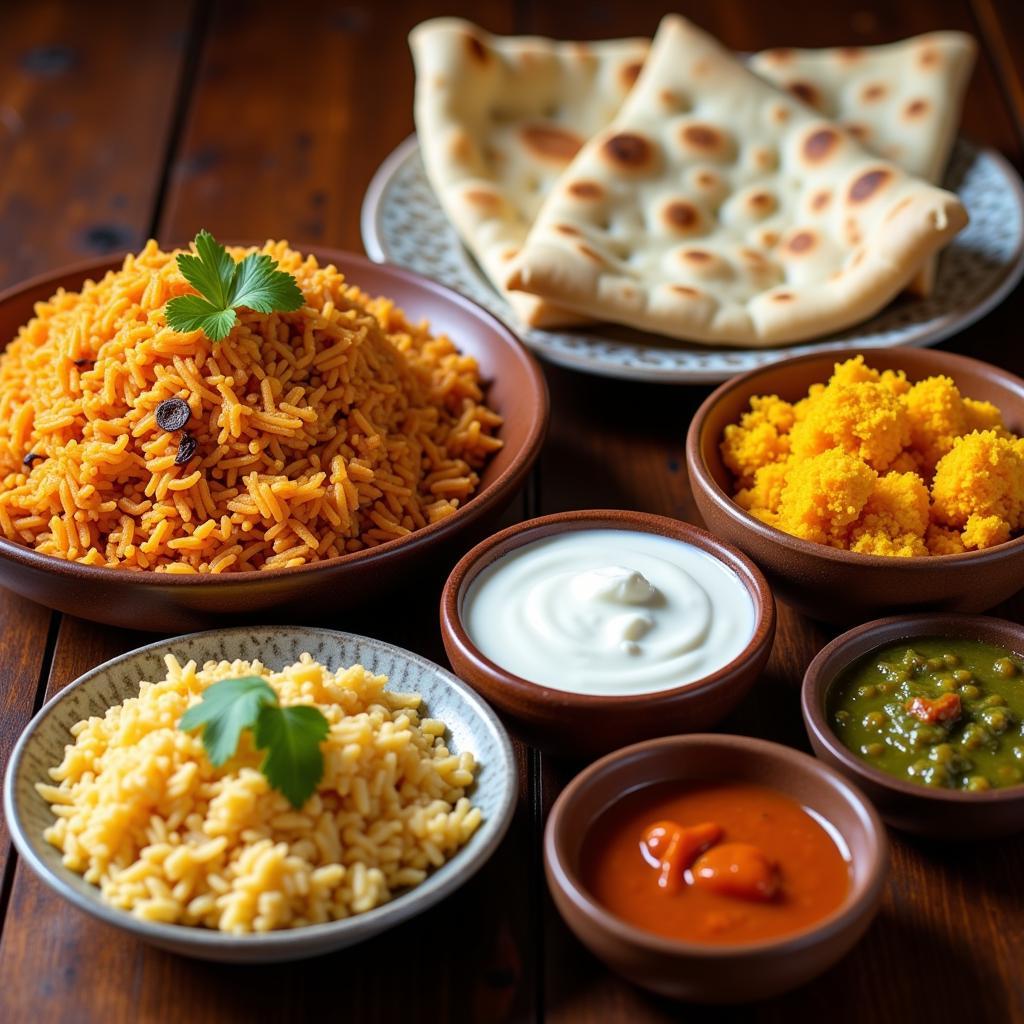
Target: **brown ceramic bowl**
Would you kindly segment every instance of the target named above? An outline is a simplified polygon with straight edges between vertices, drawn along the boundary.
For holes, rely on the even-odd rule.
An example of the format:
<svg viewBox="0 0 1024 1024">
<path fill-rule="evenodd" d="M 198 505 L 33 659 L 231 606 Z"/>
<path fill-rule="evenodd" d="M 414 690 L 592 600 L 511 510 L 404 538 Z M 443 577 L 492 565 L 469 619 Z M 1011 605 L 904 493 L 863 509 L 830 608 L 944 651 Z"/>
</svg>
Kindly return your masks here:
<svg viewBox="0 0 1024 1024">
<path fill-rule="evenodd" d="M 0 585 L 55 609 L 113 625 L 167 632 L 182 632 L 235 622 L 319 618 L 371 604 L 399 580 L 456 556 L 493 526 L 525 479 L 542 446 L 548 420 L 548 399 L 545 381 L 536 361 L 502 323 L 471 301 L 444 286 L 404 270 L 374 263 L 358 255 L 315 246 L 300 246 L 323 263 L 333 263 L 366 292 L 390 296 L 415 320 L 426 318 L 437 332 L 449 334 L 460 348 L 477 359 L 487 386 L 487 401 L 506 419 L 500 433 L 504 445 L 482 470 L 480 490 L 453 515 L 402 538 L 362 551 L 306 566 L 211 576 L 181 576 L 87 566 L 45 555 L 0 538 Z M 108 257 L 41 277 L 0 294 L 0 347 L 7 343 L 33 314 L 33 305 L 50 297 L 59 288 L 74 289 L 120 265 L 123 259 Z"/>
<path fill-rule="evenodd" d="M 827 694 L 834 680 L 859 658 L 880 647 L 896 642 L 932 636 L 971 639 L 1003 646 L 1024 657 L 1024 625 L 989 617 L 946 614 L 924 614 L 886 618 L 867 623 L 844 633 L 823 648 L 806 669 L 802 691 L 802 711 L 809 738 L 817 756 L 858 784 L 874 803 L 887 823 L 903 831 L 945 840 L 970 840 L 1004 836 L 1024 831 L 1024 784 L 981 792 L 966 792 L 931 788 L 890 775 L 870 765 L 846 747 L 831 728 L 826 711 Z"/>
<path fill-rule="evenodd" d="M 695 500 L 709 530 L 743 550 L 763 569 L 778 596 L 814 618 L 843 623 L 914 610 L 977 612 L 991 608 L 1024 586 L 1024 536 L 983 551 L 935 557 L 898 558 L 858 554 L 802 540 L 765 524 L 740 508 L 731 498 L 731 476 L 721 460 L 719 446 L 725 426 L 738 421 L 753 395 L 776 394 L 789 401 L 805 396 L 811 383 L 827 381 L 834 363 L 859 353 L 853 348 L 801 356 L 741 375 L 714 391 L 695 413 L 687 437 L 687 463 Z M 1024 381 L 1001 369 L 966 357 L 931 349 L 868 349 L 864 358 L 874 369 L 904 369 L 911 381 L 942 373 L 951 377 L 967 397 L 991 401 L 1001 409 L 1007 426 L 1016 433 L 1024 433 Z"/>
<path fill-rule="evenodd" d="M 737 1003 L 769 998 L 796 987 L 819 975 L 846 954 L 865 932 L 879 906 L 888 860 L 888 850 L 884 827 L 865 796 L 838 774 L 802 752 L 762 740 L 730 735 L 690 735 L 648 741 L 610 754 L 578 775 L 560 795 L 549 816 L 544 837 L 544 859 L 549 888 L 560 913 L 574 933 L 596 956 L 637 984 L 673 998 L 710 1003 Z M 581 852 L 593 823 L 625 793 L 660 781 L 745 781 L 775 789 L 826 818 L 842 837 L 851 855 L 851 889 L 843 905 L 809 928 L 780 938 L 731 946 L 671 940 L 632 926 L 609 912 L 588 893 L 580 878 Z"/>
<path fill-rule="evenodd" d="M 493 704 L 519 734 L 533 744 L 562 753 L 597 754 L 637 740 L 674 733 L 697 732 L 714 726 L 738 704 L 762 671 L 771 650 L 775 628 L 774 600 L 766 581 L 754 564 L 738 551 L 695 526 L 672 519 L 631 511 L 590 510 L 559 513 L 520 523 L 485 539 L 461 559 L 447 580 L 441 599 L 441 630 L 446 652 L 454 671 Z M 514 675 L 486 657 L 471 640 L 462 622 L 462 603 L 469 586 L 481 571 L 511 550 L 557 533 L 590 529 L 608 529 L 651 533 L 689 543 L 719 559 L 735 572 L 755 603 L 755 632 L 749 644 L 737 658 L 703 679 L 663 691 L 634 695 L 594 696 L 552 689 Z"/>
</svg>

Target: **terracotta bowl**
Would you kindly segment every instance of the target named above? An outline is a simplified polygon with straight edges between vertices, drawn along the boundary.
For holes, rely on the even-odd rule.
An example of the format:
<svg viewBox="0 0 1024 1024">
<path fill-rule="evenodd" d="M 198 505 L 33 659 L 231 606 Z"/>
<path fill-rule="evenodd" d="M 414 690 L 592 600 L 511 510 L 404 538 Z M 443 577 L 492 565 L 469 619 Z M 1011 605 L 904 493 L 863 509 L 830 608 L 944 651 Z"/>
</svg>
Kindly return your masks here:
<svg viewBox="0 0 1024 1024">
<path fill-rule="evenodd" d="M 776 394 L 789 401 L 805 396 L 811 383 L 827 381 L 834 363 L 859 353 L 851 348 L 799 357 L 739 376 L 715 390 L 696 412 L 687 435 L 687 463 L 695 500 L 708 528 L 746 553 L 764 570 L 777 595 L 812 617 L 842 624 L 909 610 L 982 612 L 1005 600 L 1024 585 L 1024 536 L 983 551 L 932 557 L 897 558 L 859 554 L 801 540 L 765 524 L 740 508 L 731 498 L 731 475 L 723 463 L 718 448 L 726 425 L 737 422 L 753 395 Z M 965 357 L 931 349 L 871 349 L 864 357 L 874 369 L 904 369 L 911 381 L 942 373 L 951 377 L 967 397 L 991 401 L 1001 409 L 1007 426 L 1016 433 L 1024 433 L 1024 381 L 999 368 Z"/>
<path fill-rule="evenodd" d="M 735 707 L 757 679 L 771 651 L 775 629 L 775 609 L 771 591 L 757 567 L 740 552 L 691 524 L 639 512 L 593 510 L 561 513 L 523 522 L 487 538 L 462 558 L 446 581 L 441 602 L 441 632 L 448 658 L 457 675 L 468 682 L 491 703 L 526 741 L 556 752 L 593 755 L 651 736 L 701 731 L 715 725 Z M 518 547 L 558 533 L 591 529 L 607 529 L 647 532 L 689 543 L 721 560 L 737 574 L 755 604 L 755 626 L 752 640 L 738 657 L 708 677 L 672 689 L 636 695 L 594 696 L 552 689 L 514 675 L 486 657 L 471 640 L 462 620 L 462 605 L 469 586 L 483 569 Z"/>
<path fill-rule="evenodd" d="M 973 639 L 1005 647 L 1024 657 L 1024 626 L 991 617 L 944 614 L 925 614 L 881 619 L 865 624 L 840 635 L 820 651 L 807 668 L 802 689 L 802 711 L 809 738 L 817 756 L 858 784 L 875 804 L 885 821 L 894 827 L 912 833 L 945 840 L 970 840 L 1004 836 L 1024 831 L 1024 784 L 980 792 L 966 792 L 932 788 L 900 779 L 868 764 L 845 746 L 832 729 L 825 710 L 828 691 L 838 676 L 859 658 L 873 650 L 897 641 L 933 636 Z"/>
<path fill-rule="evenodd" d="M 433 330 L 450 335 L 459 347 L 477 359 L 488 386 L 487 401 L 506 418 L 500 434 L 505 446 L 485 465 L 478 493 L 451 516 L 407 536 L 370 549 L 306 566 L 214 576 L 180 576 L 86 566 L 45 555 L 0 538 L 0 584 L 23 596 L 56 609 L 109 624 L 138 629 L 171 632 L 234 622 L 319 618 L 371 604 L 397 582 L 425 568 L 453 559 L 492 527 L 524 481 L 543 444 L 548 418 L 548 399 L 545 381 L 536 361 L 505 326 L 479 306 L 446 287 L 405 270 L 373 263 L 361 256 L 315 246 L 301 246 L 323 263 L 332 263 L 369 293 L 391 296 L 414 320 L 429 319 Z M 106 258 L 41 277 L 0 295 L 0 345 L 5 345 L 32 315 L 34 303 L 47 299 L 59 286 L 70 290 L 121 265 L 121 258 Z"/>
<path fill-rule="evenodd" d="M 729 735 L 692 735 L 649 741 L 610 754 L 578 775 L 560 795 L 550 814 L 544 835 L 544 857 L 548 884 L 558 910 L 577 937 L 599 958 L 635 983 L 673 998 L 712 1003 L 735 1003 L 769 998 L 805 983 L 837 962 L 863 935 L 879 907 L 889 854 L 884 827 L 867 799 L 843 777 L 807 755 L 768 741 Z M 613 915 L 592 898 L 580 880 L 581 852 L 592 824 L 625 793 L 660 781 L 748 781 L 780 791 L 828 820 L 844 839 L 851 858 L 852 887 L 843 905 L 808 929 L 775 939 L 729 946 L 672 940 L 638 928 Z"/>
</svg>

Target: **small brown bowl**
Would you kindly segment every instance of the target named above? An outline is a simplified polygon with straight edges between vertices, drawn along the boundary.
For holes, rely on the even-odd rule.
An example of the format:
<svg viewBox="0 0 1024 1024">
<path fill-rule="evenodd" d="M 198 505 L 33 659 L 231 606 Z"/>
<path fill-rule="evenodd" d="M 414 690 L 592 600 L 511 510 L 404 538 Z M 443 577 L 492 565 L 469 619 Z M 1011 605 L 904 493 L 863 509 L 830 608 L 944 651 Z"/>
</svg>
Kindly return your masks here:
<svg viewBox="0 0 1024 1024">
<path fill-rule="evenodd" d="M 303 622 L 365 607 L 414 574 L 432 571 L 449 562 L 492 528 L 526 478 L 542 447 L 547 425 L 549 405 L 545 380 L 534 358 L 501 322 L 470 300 L 440 284 L 399 268 L 374 263 L 362 256 L 317 246 L 300 246 L 323 264 L 332 263 L 368 294 L 390 296 L 415 321 L 427 319 L 436 332 L 448 334 L 462 350 L 477 359 L 487 386 L 487 400 L 505 419 L 499 435 L 505 444 L 485 465 L 477 493 L 449 517 L 379 546 L 304 566 L 201 576 L 129 571 L 69 562 L 0 538 L 0 586 L 55 609 L 116 626 L 166 632 L 184 632 L 213 625 L 295 619 Z M 123 258 L 106 257 L 31 280 L 0 295 L 0 349 L 14 337 L 19 327 L 33 316 L 34 303 L 48 299 L 58 288 L 73 289 L 122 265 Z"/>
<path fill-rule="evenodd" d="M 905 558 L 858 554 L 799 539 L 766 524 L 742 509 L 732 498 L 732 479 L 720 456 L 719 446 L 726 425 L 738 422 L 753 395 L 774 394 L 792 402 L 806 395 L 810 384 L 827 380 L 835 363 L 861 353 L 855 348 L 796 357 L 742 375 L 716 389 L 702 404 L 691 422 L 686 443 L 687 464 L 696 505 L 709 529 L 749 555 L 763 569 L 778 596 L 815 619 L 845 624 L 876 616 L 918 610 L 982 612 L 1008 598 L 1024 585 L 1024 536 L 985 550 L 952 555 Z M 991 365 L 959 355 L 931 349 L 898 348 L 864 350 L 865 362 L 877 369 L 904 369 L 912 382 L 937 374 L 949 375 L 967 397 L 993 402 L 1002 412 L 1008 429 L 1024 434 L 1024 380 Z"/>
<path fill-rule="evenodd" d="M 775 608 L 771 591 L 757 567 L 740 552 L 695 526 L 672 519 L 631 511 L 589 510 L 555 514 L 519 523 L 482 541 L 458 562 L 445 584 L 441 602 L 441 632 L 452 669 L 496 707 L 522 737 L 533 744 L 560 753 L 595 755 L 637 740 L 674 733 L 697 732 L 714 726 L 737 705 L 759 676 L 770 654 L 775 632 Z M 707 677 L 672 689 L 635 695 L 588 695 L 552 689 L 514 675 L 486 657 L 471 640 L 462 622 L 462 603 L 469 586 L 482 570 L 514 549 L 560 532 L 606 529 L 651 533 L 688 543 L 716 557 L 736 573 L 755 604 L 755 627 L 751 641 L 738 657 Z"/>
<path fill-rule="evenodd" d="M 609 755 L 580 773 L 560 795 L 549 816 L 544 837 L 544 858 L 548 884 L 558 910 L 577 937 L 599 958 L 634 982 L 669 997 L 707 1003 L 738 1003 L 768 998 L 802 985 L 835 964 L 863 935 L 879 907 L 888 860 L 888 847 L 884 827 L 867 799 L 845 779 L 806 754 L 759 739 L 716 734 L 672 737 L 640 743 Z M 774 939 L 735 945 L 707 944 L 672 940 L 638 928 L 611 914 L 588 893 L 580 878 L 581 852 L 592 824 L 625 793 L 660 781 L 745 781 L 775 789 L 824 817 L 841 835 L 851 855 L 852 884 L 844 904 L 809 928 Z"/>
<path fill-rule="evenodd" d="M 866 792 L 888 824 L 906 832 L 946 840 L 970 840 L 1005 836 L 1024 831 L 1024 784 L 979 793 L 930 788 L 889 774 L 868 764 L 843 744 L 828 722 L 826 703 L 829 689 L 838 676 L 861 657 L 892 642 L 935 636 L 976 640 L 998 645 L 1024 656 L 1024 625 L 990 617 L 947 614 L 924 614 L 886 618 L 869 622 L 840 635 L 820 651 L 807 668 L 802 687 L 802 714 L 811 743 L 817 756 L 855 782 Z"/>
</svg>

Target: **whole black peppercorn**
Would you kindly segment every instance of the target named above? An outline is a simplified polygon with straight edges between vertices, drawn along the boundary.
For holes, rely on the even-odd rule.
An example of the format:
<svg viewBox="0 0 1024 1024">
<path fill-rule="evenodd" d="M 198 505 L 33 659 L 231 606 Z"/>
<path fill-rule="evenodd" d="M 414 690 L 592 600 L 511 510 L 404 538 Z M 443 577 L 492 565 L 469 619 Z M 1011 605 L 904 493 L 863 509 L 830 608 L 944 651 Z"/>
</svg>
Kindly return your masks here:
<svg viewBox="0 0 1024 1024">
<path fill-rule="evenodd" d="M 180 430 L 185 427 L 191 417 L 191 411 L 187 403 L 179 397 L 173 397 L 165 400 L 158 405 L 155 412 L 155 418 L 158 426 L 163 430 L 170 432 Z"/>
</svg>

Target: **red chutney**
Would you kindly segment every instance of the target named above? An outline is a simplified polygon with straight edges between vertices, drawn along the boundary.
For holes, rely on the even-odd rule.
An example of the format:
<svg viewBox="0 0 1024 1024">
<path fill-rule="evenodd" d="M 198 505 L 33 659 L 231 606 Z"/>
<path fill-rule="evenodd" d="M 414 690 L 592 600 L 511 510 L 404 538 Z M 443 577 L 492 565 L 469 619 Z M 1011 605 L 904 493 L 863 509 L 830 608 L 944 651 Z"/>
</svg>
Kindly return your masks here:
<svg viewBox="0 0 1024 1024">
<path fill-rule="evenodd" d="M 831 913 L 843 902 L 850 888 L 850 865 L 826 829 L 789 796 L 750 783 L 698 784 L 660 783 L 624 797 L 601 816 L 584 839 L 581 868 L 585 887 L 606 909 L 635 926 L 671 938 L 705 943 L 736 944 L 773 938 L 804 929 Z"/>
</svg>

